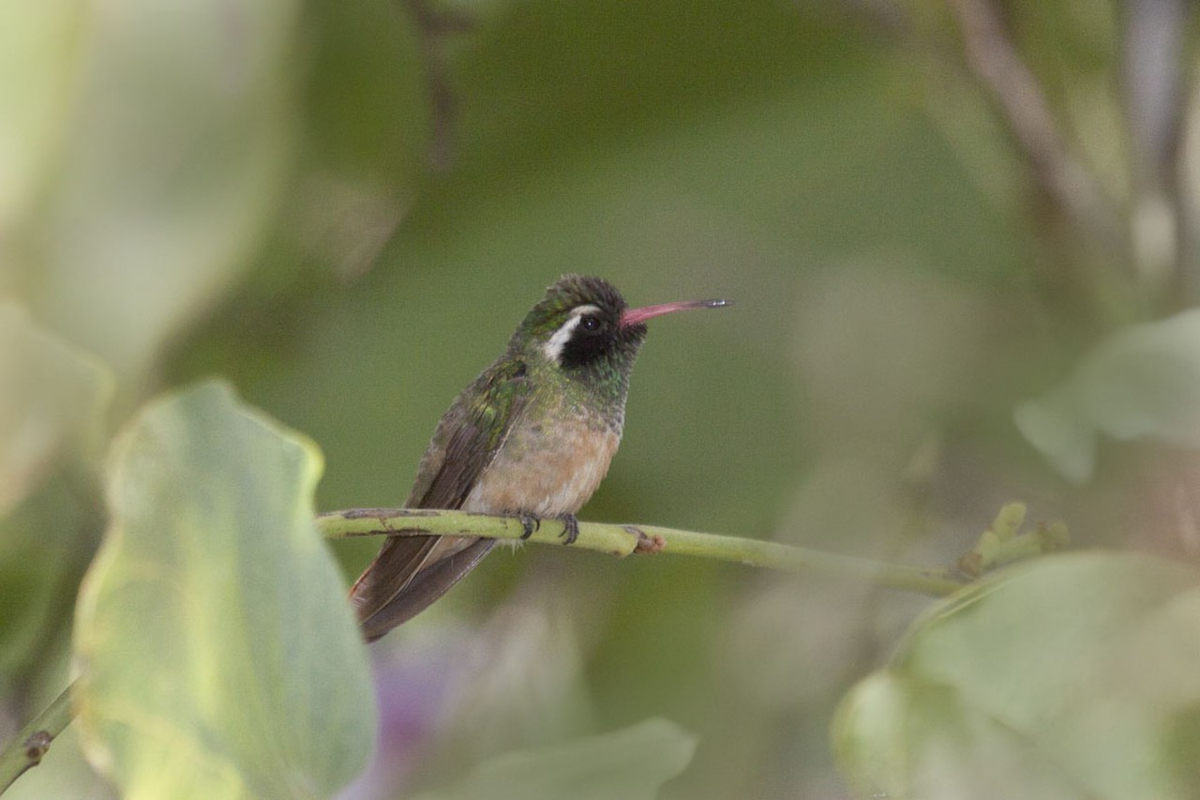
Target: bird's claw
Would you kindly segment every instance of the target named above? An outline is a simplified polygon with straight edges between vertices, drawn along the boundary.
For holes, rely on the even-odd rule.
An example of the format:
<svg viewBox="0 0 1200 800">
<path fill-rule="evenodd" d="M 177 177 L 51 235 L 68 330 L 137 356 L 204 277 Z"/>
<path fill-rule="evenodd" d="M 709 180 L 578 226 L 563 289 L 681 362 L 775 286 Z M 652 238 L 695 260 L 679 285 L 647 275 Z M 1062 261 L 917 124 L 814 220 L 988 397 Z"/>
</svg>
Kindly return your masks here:
<svg viewBox="0 0 1200 800">
<path fill-rule="evenodd" d="M 570 514 L 567 514 L 557 517 L 564 524 L 564 531 L 559 535 L 565 538 L 564 545 L 572 545 L 577 540 L 579 533 L 579 523 L 576 517 Z"/>
<path fill-rule="evenodd" d="M 519 539 L 526 540 L 530 538 L 534 532 L 540 529 L 540 520 L 532 515 L 521 513 L 517 513 L 516 517 L 521 523 L 523 529 L 523 533 Z"/>
</svg>

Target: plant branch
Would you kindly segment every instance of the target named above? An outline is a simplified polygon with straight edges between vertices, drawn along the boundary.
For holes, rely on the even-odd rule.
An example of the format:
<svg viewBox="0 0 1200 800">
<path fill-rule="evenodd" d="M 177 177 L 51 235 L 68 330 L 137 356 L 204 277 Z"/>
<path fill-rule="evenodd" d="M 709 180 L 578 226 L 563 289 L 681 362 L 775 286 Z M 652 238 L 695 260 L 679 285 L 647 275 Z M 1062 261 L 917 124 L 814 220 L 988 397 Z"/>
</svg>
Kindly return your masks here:
<svg viewBox="0 0 1200 800">
<path fill-rule="evenodd" d="M 879 586 L 939 597 L 951 594 L 965 584 L 952 570 L 925 569 L 838 554 L 772 542 L 653 526 L 579 522 L 577 539 L 571 547 L 607 553 L 621 558 L 634 553 L 668 553 L 731 562 L 794 573 L 814 571 L 862 580 Z M 499 539 L 520 540 L 525 531 L 521 520 L 515 517 L 494 516 L 455 511 L 389 508 L 366 508 L 331 512 L 317 516 L 317 527 L 328 540 L 368 536 L 464 535 Z M 74 681 L 41 713 L 31 721 L 0 751 L 0 795 L 29 768 L 38 765 L 53 741 L 74 718 L 71 702 Z M 566 526 L 561 520 L 549 519 L 538 524 L 527 540 L 544 544 L 562 544 Z M 1004 513 L 1025 514 L 1022 508 L 1007 508 L 994 526 L 1004 540 L 1013 539 L 1008 529 L 1020 526 L 1020 520 L 1000 528 Z"/>
<path fill-rule="evenodd" d="M 1175 309 L 1187 307 L 1189 290 L 1190 246 L 1180 163 L 1187 94 L 1183 70 L 1188 59 L 1186 43 L 1191 11 L 1187 0 L 1129 0 L 1122 8 L 1123 37 L 1121 67 L 1126 128 L 1133 181 L 1131 227 L 1134 254 L 1140 273 L 1152 282 L 1161 299 Z"/>
<path fill-rule="evenodd" d="M 1020 530 L 1025 521 L 1027 509 L 1024 503 L 1015 502 L 1008 504 L 1001 509 L 990 528 L 982 533 L 973 548 L 960 558 L 957 565 L 959 573 L 972 579 L 978 578 L 987 572 L 1012 563 L 1063 549 L 1069 542 L 1069 531 L 1062 521 L 1048 524 L 1039 523 L 1033 530 L 1021 534 Z"/>
<path fill-rule="evenodd" d="M 794 573 L 816 571 L 854 578 L 889 588 L 911 591 L 938 597 L 948 595 L 965 585 L 953 572 L 883 562 L 766 541 L 651 526 L 579 522 L 579 536 L 572 546 L 622 557 L 635 553 L 670 553 L 731 562 Z M 387 508 L 368 508 L 326 513 L 319 516 L 316 524 L 327 538 L 336 539 L 363 536 L 465 535 L 501 539 L 520 539 L 525 529 L 516 517 L 491 516 L 458 511 Z M 529 536 L 528 541 L 546 544 L 563 544 L 564 523 L 548 518 Z"/>
<path fill-rule="evenodd" d="M 466 33 L 474 26 L 469 19 L 453 11 L 437 7 L 429 0 L 402 0 L 404 6 L 411 15 L 420 38 L 421 52 L 424 65 L 426 91 L 431 112 L 432 134 L 428 152 L 429 166 L 436 172 L 446 171 L 452 164 L 454 146 L 454 124 L 457 112 L 456 100 L 450 79 L 442 40 L 448 35 Z"/>
<path fill-rule="evenodd" d="M 1024 62 L 1011 39 L 1000 12 L 992 0 L 950 0 L 949 4 L 959 22 L 969 67 L 979 83 L 987 89 L 1029 165 L 1038 184 L 1070 220 L 1096 242 L 1111 252 L 1129 254 L 1130 247 L 1121 215 L 1109 202 L 1097 180 L 1073 152 L 1060 133 L 1049 105 L 1033 72 Z"/>
<path fill-rule="evenodd" d="M 53 741 L 66 727 L 74 717 L 71 701 L 71 695 L 75 685 L 73 681 L 36 717 L 23 727 L 9 743 L 0 752 L 0 794 L 7 790 L 12 783 L 31 767 L 38 765 Z"/>
</svg>

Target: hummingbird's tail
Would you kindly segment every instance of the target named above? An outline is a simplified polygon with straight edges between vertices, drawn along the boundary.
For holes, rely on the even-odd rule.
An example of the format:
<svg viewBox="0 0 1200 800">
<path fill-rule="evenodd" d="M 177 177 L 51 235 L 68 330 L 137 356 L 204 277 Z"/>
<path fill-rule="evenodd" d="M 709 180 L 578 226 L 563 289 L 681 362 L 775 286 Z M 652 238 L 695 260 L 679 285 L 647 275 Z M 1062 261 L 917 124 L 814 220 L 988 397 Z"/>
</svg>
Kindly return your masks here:
<svg viewBox="0 0 1200 800">
<path fill-rule="evenodd" d="M 417 536 L 389 538 L 376 557 L 350 589 L 350 600 L 356 611 L 365 639 L 372 643 L 394 628 L 415 616 L 439 598 L 477 565 L 495 544 L 495 540 L 486 538 Z"/>
</svg>

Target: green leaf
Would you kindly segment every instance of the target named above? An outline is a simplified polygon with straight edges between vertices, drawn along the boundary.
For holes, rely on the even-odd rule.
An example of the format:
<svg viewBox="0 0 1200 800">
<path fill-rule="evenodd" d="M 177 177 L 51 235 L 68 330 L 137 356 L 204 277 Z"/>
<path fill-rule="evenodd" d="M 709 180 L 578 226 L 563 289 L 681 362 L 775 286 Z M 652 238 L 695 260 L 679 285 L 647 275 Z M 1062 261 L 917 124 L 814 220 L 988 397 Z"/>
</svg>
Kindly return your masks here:
<svg viewBox="0 0 1200 800">
<path fill-rule="evenodd" d="M 1098 437 L 1103 434 L 1121 441 L 1147 439 L 1178 447 L 1200 449 L 1200 309 L 1193 309 L 1161 321 L 1128 327 L 1108 339 L 1086 356 L 1066 381 L 1037 399 L 1021 404 L 1013 414 L 1019 430 L 1065 478 L 1081 484 L 1092 476 Z"/>
<path fill-rule="evenodd" d="M 834 743 L 844 771 L 861 795 L 895 798 L 1081 798 L 1122 800 L 1194 798 L 1200 782 L 1200 725 L 1200 572 L 1146 556 L 1089 553 L 1047 557 L 997 574 L 939 605 L 915 624 L 889 667 L 864 679 L 843 702 L 834 726 Z"/>
<path fill-rule="evenodd" d="M 0 301 L 0 445 L 0 517 L 15 508 L 52 470 L 64 455 L 91 455 L 97 451 L 103 429 L 103 421 L 114 388 L 111 375 L 98 361 L 48 332 L 37 327 L 15 303 Z"/>
<path fill-rule="evenodd" d="M 128 798 L 323 797 L 360 772 L 372 748 L 376 716 L 366 653 L 346 599 L 339 572 L 313 524 L 312 495 L 322 464 L 315 445 L 240 404 L 226 385 L 207 383 L 152 403 L 137 416 L 115 445 L 108 491 L 112 519 L 101 549 L 85 580 L 77 612 L 76 646 L 81 676 L 77 698 L 86 751 L 92 764 L 111 775 Z"/>
<path fill-rule="evenodd" d="M 104 365 L 37 326 L 13 303 L 0 302 L 0 620 L 0 681 L 14 676 L 51 636 L 48 627 L 63 618 L 75 593 L 74 585 L 93 546 L 89 533 L 96 512 L 78 489 L 89 480 L 86 468 L 98 454 L 114 384 Z M 74 480 L 63 479 L 70 472 Z"/>
<path fill-rule="evenodd" d="M 63 133 L 62 107 L 69 101 L 75 87 L 71 73 L 77 62 L 80 43 L 79 31 L 89 9 L 83 0 L 51 0 L 37 3 L 0 3 L 0 230 L 11 232 L 36 200 L 36 189 L 46 170 L 53 166 L 52 154 Z M 5 271 L 7 259 L 0 257 L 0 279 Z"/>
<path fill-rule="evenodd" d="M 12 259 L 25 273 L 19 283 L 41 316 L 106 359 L 126 383 L 142 379 L 169 339 L 207 310 L 243 277 L 281 203 L 298 142 L 296 85 L 305 70 L 296 62 L 299 0 L 258 0 L 246 4 L 207 0 L 107 0 L 102 14 L 88 3 L 76 20 L 65 10 L 41 25 L 55 29 L 16 52 L 14 72 L 40 84 L 40 67 L 54 63 L 53 78 L 71 92 L 55 94 L 48 112 L 21 93 L 16 102 L 22 119 L 38 121 L 40 151 L 27 154 L 50 164 L 25 223 L 12 231 Z"/>
<path fill-rule="evenodd" d="M 36 661 L 54 642 L 55 634 L 67 626 L 80 579 L 95 543 L 91 535 L 93 520 L 87 516 L 88 512 L 63 480 L 51 480 L 11 514 L 0 520 L 0 621 L 0 686 L 34 672 L 43 673 L 47 665 Z"/>
<path fill-rule="evenodd" d="M 421 796 L 420 800 L 574 800 L 654 800 L 663 783 L 680 774 L 691 761 L 696 745 L 696 739 L 674 723 L 661 719 L 649 719 L 625 729 L 552 747 L 510 753 L 486 760 L 455 786 Z"/>
</svg>

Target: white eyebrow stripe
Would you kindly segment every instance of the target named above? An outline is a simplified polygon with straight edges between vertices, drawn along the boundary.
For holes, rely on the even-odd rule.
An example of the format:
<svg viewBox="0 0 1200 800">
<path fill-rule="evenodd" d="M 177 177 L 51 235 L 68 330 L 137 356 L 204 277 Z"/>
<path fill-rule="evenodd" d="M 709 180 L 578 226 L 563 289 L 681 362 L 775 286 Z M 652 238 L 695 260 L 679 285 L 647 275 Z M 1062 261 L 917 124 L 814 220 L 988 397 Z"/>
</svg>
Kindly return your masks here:
<svg viewBox="0 0 1200 800">
<path fill-rule="evenodd" d="M 557 364 L 559 363 L 563 348 L 570 339 L 573 332 L 584 315 L 601 312 L 599 306 L 592 304 L 585 304 L 573 308 L 569 313 L 569 318 L 551 337 L 544 347 L 544 353 L 549 360 Z"/>
<path fill-rule="evenodd" d="M 575 314 L 576 308 L 570 317 L 550 338 L 544 346 L 544 352 L 548 360 L 559 365 L 562 351 L 581 319 L 581 314 Z"/>
</svg>

